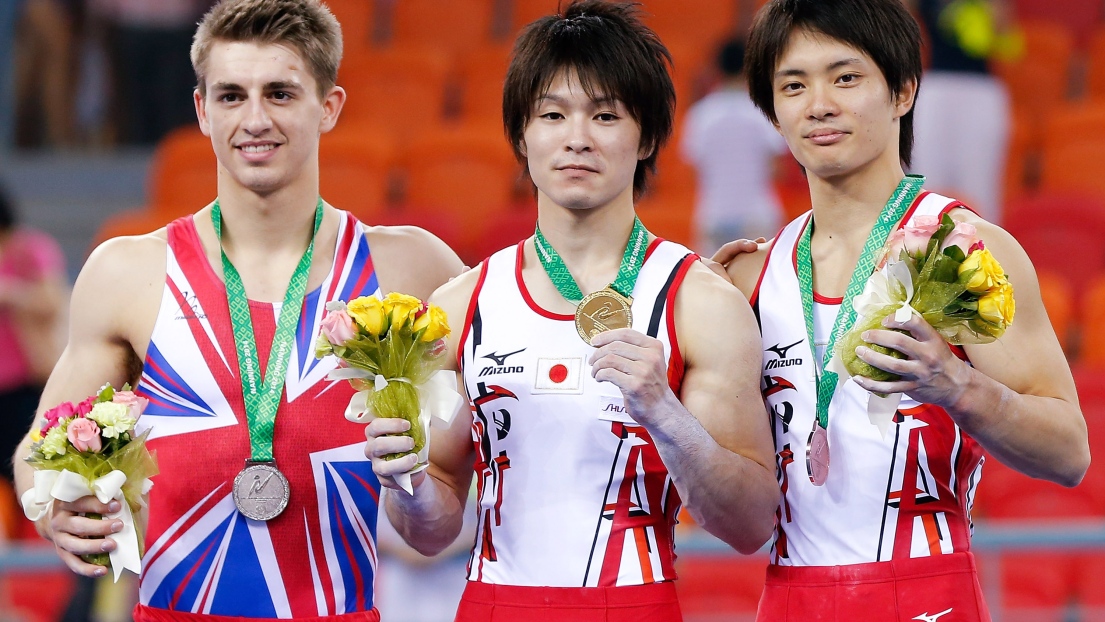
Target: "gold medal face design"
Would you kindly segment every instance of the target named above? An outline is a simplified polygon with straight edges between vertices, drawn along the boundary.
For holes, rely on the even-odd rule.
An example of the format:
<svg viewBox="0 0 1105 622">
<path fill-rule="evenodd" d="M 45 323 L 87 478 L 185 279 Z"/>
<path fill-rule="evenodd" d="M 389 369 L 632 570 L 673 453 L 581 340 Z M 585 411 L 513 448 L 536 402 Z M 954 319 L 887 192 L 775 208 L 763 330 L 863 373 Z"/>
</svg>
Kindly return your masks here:
<svg viewBox="0 0 1105 622">
<path fill-rule="evenodd" d="M 272 463 L 265 462 L 247 464 L 235 479 L 233 489 L 233 500 L 239 511 L 248 518 L 260 521 L 267 521 L 279 515 L 287 507 L 290 497 L 290 486 L 288 480 Z"/>
<path fill-rule="evenodd" d="M 632 323 L 632 314 L 629 300 L 610 289 L 603 289 L 588 295 L 578 305 L 575 314 L 575 322 L 577 330 L 582 339 L 590 345 L 593 337 L 597 334 L 611 330 L 630 327 Z"/>
</svg>

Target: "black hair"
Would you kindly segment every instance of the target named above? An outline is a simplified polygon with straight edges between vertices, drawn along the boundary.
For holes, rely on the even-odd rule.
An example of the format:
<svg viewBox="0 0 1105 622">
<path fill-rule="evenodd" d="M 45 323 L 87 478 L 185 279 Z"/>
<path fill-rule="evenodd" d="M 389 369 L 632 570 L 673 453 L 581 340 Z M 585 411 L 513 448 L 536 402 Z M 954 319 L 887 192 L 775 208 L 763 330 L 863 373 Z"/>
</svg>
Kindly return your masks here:
<svg viewBox="0 0 1105 622">
<path fill-rule="evenodd" d="M 595 98 L 596 93 L 619 100 L 641 128 L 640 147 L 650 155 L 638 162 L 634 177 L 634 195 L 638 196 L 645 190 L 649 176 L 654 173 L 659 150 L 672 134 L 675 110 L 675 92 L 669 70 L 672 63 L 671 55 L 655 33 L 641 22 L 639 4 L 591 0 L 574 0 L 558 14 L 540 18 L 527 26 L 516 41 L 503 92 L 503 119 L 505 132 L 519 161 L 526 162 L 522 147 L 525 129 L 531 117 L 535 103 L 544 95 L 559 72 L 569 70 L 574 72 L 588 96 Z"/>
<path fill-rule="evenodd" d="M 4 187 L 0 184 L 0 232 L 7 232 L 11 230 L 16 226 L 17 220 L 17 216 L 14 204 L 9 194 Z"/>
<path fill-rule="evenodd" d="M 899 0 L 771 0 L 759 11 L 754 22 L 747 47 L 746 64 L 750 96 L 756 106 L 773 122 L 778 123 L 774 108 L 774 74 L 792 33 L 800 29 L 821 34 L 856 48 L 870 57 L 882 72 L 892 96 L 896 98 L 911 81 L 920 87 L 922 68 L 920 27 Z M 900 120 L 899 157 L 906 166 L 910 164 L 914 140 L 912 108 Z"/>
</svg>

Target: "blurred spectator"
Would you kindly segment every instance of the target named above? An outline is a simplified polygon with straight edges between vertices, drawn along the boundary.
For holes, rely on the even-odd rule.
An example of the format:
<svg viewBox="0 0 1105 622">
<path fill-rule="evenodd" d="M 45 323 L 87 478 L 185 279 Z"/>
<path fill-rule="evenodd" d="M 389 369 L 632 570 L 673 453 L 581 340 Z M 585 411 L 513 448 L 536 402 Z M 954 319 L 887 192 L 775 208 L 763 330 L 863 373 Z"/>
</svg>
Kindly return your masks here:
<svg viewBox="0 0 1105 622">
<path fill-rule="evenodd" d="M 10 458 L 33 421 L 42 387 L 60 354 L 64 338 L 63 330 L 67 300 L 67 290 L 63 255 L 57 243 L 45 233 L 18 226 L 14 206 L 0 189 L 0 475 L 10 483 L 13 475 Z"/>
<path fill-rule="evenodd" d="M 390 622 L 453 622 L 466 582 L 466 571 L 469 555 L 475 535 L 475 512 L 466 512 L 461 532 L 453 543 L 439 555 L 426 558 L 406 544 L 387 519 L 382 502 L 377 527 L 377 542 L 379 554 L 379 571 L 375 587 L 375 605 L 381 614 L 381 619 Z M 383 494 L 405 494 L 389 491 Z"/>
<path fill-rule="evenodd" d="M 73 69 L 74 11 L 77 0 L 22 0 L 22 8 L 15 37 L 15 143 L 22 147 L 34 147 L 42 145 L 57 147 L 70 146 L 74 141 L 72 106 L 74 93 L 72 88 L 74 73 Z"/>
<path fill-rule="evenodd" d="M 95 18 L 107 27 L 108 52 L 114 76 L 114 95 L 112 109 L 120 143 L 152 145 L 169 131 L 180 126 L 196 122 L 192 99 L 189 95 L 195 86 L 195 77 L 190 64 L 189 53 L 196 22 L 214 0 L 88 0 Z"/>
<path fill-rule="evenodd" d="M 21 5 L 20 0 L 0 1 L 0 152 L 11 148 L 13 144 L 14 124 L 14 63 L 9 60 L 14 58 L 14 42 L 17 22 Z"/>
<path fill-rule="evenodd" d="M 987 59 L 1001 52 L 1010 24 L 1006 0 L 911 0 L 927 32 L 931 51 L 930 67 L 924 75 L 915 110 L 915 143 L 911 170 L 927 176 L 929 187 L 959 195 L 986 220 L 1000 225 L 1001 186 L 1010 122 L 1010 102 L 1004 85 L 988 71 Z"/>
<path fill-rule="evenodd" d="M 743 73 L 744 47 L 740 41 L 731 41 L 723 46 L 717 58 L 723 80 L 716 90 L 691 106 L 687 113 L 680 147 L 684 159 L 696 168 L 698 179 L 698 198 L 694 216 L 696 250 L 708 257 L 724 243 L 739 238 L 772 237 L 781 226 L 782 209 L 772 184 L 775 158 L 786 151 L 786 143 L 771 124 L 751 103 Z"/>
</svg>

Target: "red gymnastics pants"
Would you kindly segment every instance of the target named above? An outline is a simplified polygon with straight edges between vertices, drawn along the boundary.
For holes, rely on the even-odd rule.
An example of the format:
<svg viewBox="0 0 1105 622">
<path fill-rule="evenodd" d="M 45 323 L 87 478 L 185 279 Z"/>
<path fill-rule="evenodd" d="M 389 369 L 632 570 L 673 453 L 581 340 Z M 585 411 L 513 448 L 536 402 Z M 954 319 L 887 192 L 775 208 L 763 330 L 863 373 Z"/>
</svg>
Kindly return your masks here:
<svg viewBox="0 0 1105 622">
<path fill-rule="evenodd" d="M 233 616 L 223 616 L 199 614 L 146 607 L 142 605 L 137 605 L 133 612 L 133 622 L 263 622 L 264 618 L 249 618 Z M 331 616 L 295 618 L 295 622 L 380 622 L 380 614 L 374 609 L 370 611 Z M 285 620 L 279 620 L 273 619 L 272 622 L 288 622 Z"/>
<path fill-rule="evenodd" d="M 673 582 L 665 582 L 634 586 L 582 588 L 527 587 L 495 585 L 469 581 L 462 596 L 455 622 L 681 622 L 682 618 Z"/>
<path fill-rule="evenodd" d="M 759 604 L 757 622 L 850 622 L 859 620 L 885 622 L 919 620 L 925 622 L 989 622 L 990 616 L 982 596 L 973 556 L 969 553 L 956 553 L 922 558 L 841 566 L 794 567 L 772 565 L 768 567 L 765 589 Z"/>
</svg>

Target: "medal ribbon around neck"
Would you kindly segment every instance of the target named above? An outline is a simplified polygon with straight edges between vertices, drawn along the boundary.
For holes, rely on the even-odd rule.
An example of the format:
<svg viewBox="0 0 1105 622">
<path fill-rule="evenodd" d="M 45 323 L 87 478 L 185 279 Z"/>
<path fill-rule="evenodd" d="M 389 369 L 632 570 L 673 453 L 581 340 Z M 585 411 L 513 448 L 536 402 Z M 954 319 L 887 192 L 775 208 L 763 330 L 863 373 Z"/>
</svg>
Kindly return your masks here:
<svg viewBox="0 0 1105 622">
<path fill-rule="evenodd" d="M 323 202 L 320 196 L 315 211 L 312 239 L 294 271 L 284 297 L 263 381 L 258 376 L 260 367 L 249 304 L 240 274 L 227 257 L 222 246 L 222 216 L 218 200 L 214 202 L 211 217 L 219 243 L 230 315 L 234 333 L 251 447 L 251 461 L 264 462 L 273 460 L 273 440 L 275 420 L 285 381 L 291 347 L 303 304 L 312 258 L 314 241 L 321 224 L 323 213 Z"/>
<path fill-rule="evenodd" d="M 639 218 L 635 217 L 633 227 L 625 249 L 616 279 L 608 287 L 627 300 L 631 299 L 636 280 L 643 265 L 647 244 L 648 233 Z M 541 264 L 557 290 L 565 299 L 574 304 L 579 304 L 584 297 L 579 287 L 559 254 L 545 238 L 538 225 L 535 232 L 535 247 Z"/>
<path fill-rule="evenodd" d="M 825 370 L 832 357 L 836 342 L 855 322 L 856 312 L 852 304 L 854 297 L 861 293 L 874 269 L 874 262 L 877 254 L 884 245 L 888 237 L 918 196 L 926 178 L 919 175 L 908 175 L 900 183 L 882 210 L 864 245 L 863 251 L 855 268 L 836 316 L 833 329 L 820 366 L 816 364 L 816 350 L 814 346 L 813 307 L 813 271 L 811 251 L 812 230 L 814 225 L 812 215 L 797 244 L 797 270 L 807 337 L 814 363 L 817 389 L 816 411 L 818 424 L 824 429 L 828 428 L 829 419 L 828 410 L 839 379 L 838 374 Z"/>
</svg>

